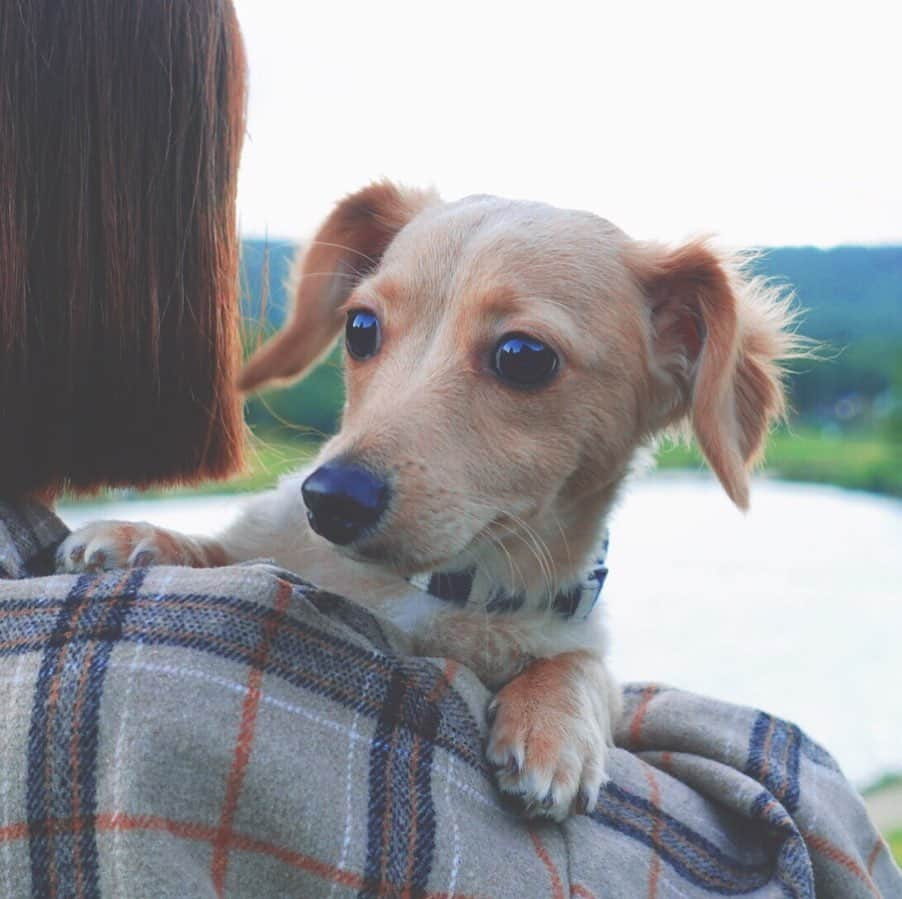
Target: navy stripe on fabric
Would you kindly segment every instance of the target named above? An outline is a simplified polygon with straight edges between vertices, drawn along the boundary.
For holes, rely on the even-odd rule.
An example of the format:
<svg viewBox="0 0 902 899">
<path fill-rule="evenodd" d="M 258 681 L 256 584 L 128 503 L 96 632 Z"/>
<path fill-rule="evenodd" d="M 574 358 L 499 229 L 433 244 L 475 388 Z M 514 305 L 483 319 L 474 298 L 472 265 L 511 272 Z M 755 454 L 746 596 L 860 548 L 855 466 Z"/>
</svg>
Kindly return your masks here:
<svg viewBox="0 0 902 899">
<path fill-rule="evenodd" d="M 390 642 L 378 618 L 365 610 L 361 605 L 338 595 L 310 588 L 307 584 L 301 584 L 308 590 L 307 597 L 311 604 L 321 612 L 347 625 L 357 634 L 363 636 L 378 649 L 384 652 L 391 652 Z"/>
<path fill-rule="evenodd" d="M 392 895 L 423 895 L 427 886 L 435 848 L 435 814 L 432 796 L 431 777 L 436 732 L 438 728 L 438 709 L 421 690 L 412 690 L 410 680 L 399 669 L 392 676 L 371 744 L 369 775 L 369 796 L 367 822 L 367 852 L 364 873 L 364 885 L 359 894 L 362 899 L 385 895 L 386 886 L 393 890 Z"/>
<path fill-rule="evenodd" d="M 809 853 L 804 841 L 795 823 L 786 810 L 768 791 L 762 791 L 754 801 L 751 808 L 752 816 L 765 822 L 772 833 L 771 843 L 777 847 L 776 854 L 777 859 L 774 868 L 775 877 L 784 895 L 790 899 L 815 899 L 815 881 Z"/>
<path fill-rule="evenodd" d="M 32 879 L 32 896 L 39 897 L 50 895 L 50 854 L 51 850 L 50 839 L 46 831 L 46 822 L 53 816 L 49 803 L 49 785 L 46 781 L 46 761 L 48 753 L 48 722 L 51 682 L 59 664 L 60 656 L 66 649 L 63 639 L 44 638 L 44 653 L 36 680 L 28 744 L 28 769 L 26 789 L 26 801 L 29 830 L 29 845 Z M 54 633 L 61 636 L 68 630 L 73 613 L 81 603 L 94 578 L 86 575 L 78 579 L 63 604 L 57 616 Z"/>
<path fill-rule="evenodd" d="M 800 793 L 799 774 L 802 734 L 798 727 L 764 713 L 759 713 L 753 726 L 749 742 L 748 757 L 745 773 L 763 785 L 792 814 L 798 807 Z"/>
<path fill-rule="evenodd" d="M 593 820 L 618 832 L 644 843 L 686 880 L 716 895 L 739 895 L 751 892 L 767 884 L 771 880 L 772 862 L 763 860 L 760 864 L 746 864 L 728 855 L 704 837 L 644 798 L 623 789 L 609 782 L 601 792 L 598 804 L 590 816 Z"/>
<path fill-rule="evenodd" d="M 46 640 L 35 689 L 29 736 L 26 793 L 33 897 L 78 895 L 87 899 L 99 896 L 99 868 L 94 820 L 96 813 L 96 772 L 99 718 L 104 678 L 113 644 L 121 638 L 123 620 L 147 572 L 139 568 L 127 574 L 100 578 L 87 575 L 78 579 L 62 605 L 53 632 Z M 67 833 L 48 833 L 47 820 L 74 819 L 81 825 Z M 71 639 L 78 632 L 84 639 Z"/>
</svg>

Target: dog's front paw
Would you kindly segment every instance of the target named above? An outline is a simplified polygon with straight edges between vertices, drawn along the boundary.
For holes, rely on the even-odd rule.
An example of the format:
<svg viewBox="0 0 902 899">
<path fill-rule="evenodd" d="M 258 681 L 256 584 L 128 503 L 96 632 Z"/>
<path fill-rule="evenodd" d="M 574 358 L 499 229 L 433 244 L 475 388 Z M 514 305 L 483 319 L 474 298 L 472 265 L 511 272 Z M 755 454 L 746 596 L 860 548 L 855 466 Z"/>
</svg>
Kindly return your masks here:
<svg viewBox="0 0 902 899">
<path fill-rule="evenodd" d="M 487 754 L 490 763 L 496 767 L 498 785 L 502 791 L 518 798 L 528 816 L 544 816 L 560 821 L 572 813 L 584 813 L 594 807 L 600 788 L 607 780 L 605 765 L 608 748 L 611 744 L 613 706 L 611 684 L 602 660 L 587 652 L 572 652 L 549 658 L 536 660 L 501 690 L 489 706 L 490 733 Z"/>
<path fill-rule="evenodd" d="M 56 559 L 58 572 L 78 572 L 108 570 L 156 565 L 178 565 L 193 564 L 190 540 L 146 523 L 120 522 L 96 522 L 84 526 L 75 531 L 60 545 Z"/>
</svg>

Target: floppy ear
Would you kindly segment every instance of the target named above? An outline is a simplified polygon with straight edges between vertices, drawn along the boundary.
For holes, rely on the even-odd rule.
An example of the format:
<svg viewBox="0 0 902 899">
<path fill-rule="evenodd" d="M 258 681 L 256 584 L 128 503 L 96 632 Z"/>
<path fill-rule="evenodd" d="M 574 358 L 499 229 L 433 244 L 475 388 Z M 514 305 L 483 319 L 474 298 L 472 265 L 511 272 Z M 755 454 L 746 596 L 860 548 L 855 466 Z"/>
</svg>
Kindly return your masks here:
<svg viewBox="0 0 902 899">
<path fill-rule="evenodd" d="M 792 357 L 796 344 L 791 328 L 790 298 L 761 279 L 743 276 L 741 265 L 728 256 L 719 254 L 702 241 L 694 241 L 674 250 L 651 244 L 631 244 L 626 251 L 627 261 L 650 303 L 653 372 L 662 384 L 667 411 L 662 427 L 688 417 L 700 448 L 732 501 L 743 510 L 748 507 L 748 470 L 761 454 L 769 426 L 786 412 L 780 360 Z"/>
<path fill-rule="evenodd" d="M 338 311 L 360 280 L 376 268 L 383 254 L 395 236 L 418 212 L 438 199 L 432 192 L 402 188 L 388 181 L 373 183 L 339 202 L 305 249 L 300 250 L 295 262 L 293 282 L 294 303 L 290 317 L 281 330 L 250 358 L 239 377 L 239 389 L 250 391 L 272 381 L 296 379 L 327 351 L 341 330 L 343 318 Z"/>
</svg>

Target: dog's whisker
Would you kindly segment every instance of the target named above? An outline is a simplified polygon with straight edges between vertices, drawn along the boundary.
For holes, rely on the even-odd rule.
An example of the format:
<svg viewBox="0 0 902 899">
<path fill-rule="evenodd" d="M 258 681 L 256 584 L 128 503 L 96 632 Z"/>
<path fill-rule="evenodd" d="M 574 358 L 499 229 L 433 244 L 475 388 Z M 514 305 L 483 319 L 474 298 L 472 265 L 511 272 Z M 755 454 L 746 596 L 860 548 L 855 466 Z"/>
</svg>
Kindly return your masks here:
<svg viewBox="0 0 902 899">
<path fill-rule="evenodd" d="M 300 280 L 311 278 L 316 278 L 320 277 L 327 278 L 344 278 L 356 281 L 360 279 L 360 274 L 354 271 L 328 271 L 314 272 L 306 271 L 299 276 Z"/>
</svg>

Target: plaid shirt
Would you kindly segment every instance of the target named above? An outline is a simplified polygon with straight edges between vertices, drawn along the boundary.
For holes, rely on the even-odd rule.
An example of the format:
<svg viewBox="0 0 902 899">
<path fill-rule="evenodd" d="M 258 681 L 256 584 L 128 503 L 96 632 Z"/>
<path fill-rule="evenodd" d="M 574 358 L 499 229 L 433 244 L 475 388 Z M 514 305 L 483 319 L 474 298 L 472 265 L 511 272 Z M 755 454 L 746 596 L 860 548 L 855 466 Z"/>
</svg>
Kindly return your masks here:
<svg viewBox="0 0 902 899">
<path fill-rule="evenodd" d="M 266 564 L 211 570 L 160 568 L 0 582 L 0 668 L 6 709 L 0 745 L 0 894 L 11 897 L 335 897 L 675 897 L 902 897 L 902 878 L 859 800 L 830 757 L 794 726 L 768 715 L 655 685 L 628 686 L 610 767 L 612 777 L 591 813 L 560 824 L 526 822 L 500 801 L 483 754 L 487 690 L 456 662 L 411 657 L 403 637 L 360 608 Z M 48 512 L 2 506 L 0 510 L 0 563 L 8 577 L 30 572 L 36 560 L 48 558 L 64 530 Z"/>
</svg>

